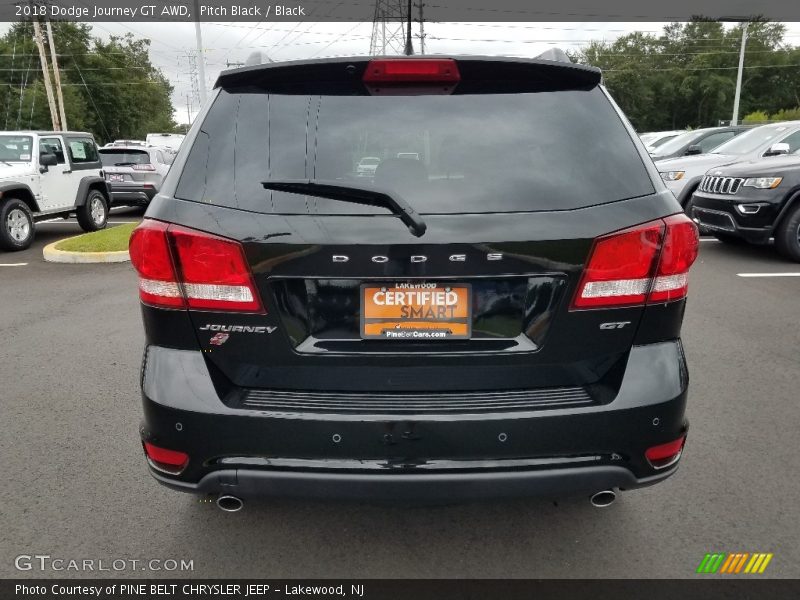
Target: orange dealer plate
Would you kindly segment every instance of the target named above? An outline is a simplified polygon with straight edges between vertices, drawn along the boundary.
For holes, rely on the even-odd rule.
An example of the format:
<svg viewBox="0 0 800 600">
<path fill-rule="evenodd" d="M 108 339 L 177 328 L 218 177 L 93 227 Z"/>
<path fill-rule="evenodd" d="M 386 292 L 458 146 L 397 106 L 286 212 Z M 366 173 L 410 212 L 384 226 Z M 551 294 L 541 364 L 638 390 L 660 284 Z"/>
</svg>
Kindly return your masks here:
<svg viewBox="0 0 800 600">
<path fill-rule="evenodd" d="M 361 286 L 361 337 L 365 339 L 408 340 L 422 341 L 456 339 L 468 339 L 471 334 L 471 288 L 469 284 L 441 283 L 401 283 L 390 284 L 365 284 Z"/>
</svg>

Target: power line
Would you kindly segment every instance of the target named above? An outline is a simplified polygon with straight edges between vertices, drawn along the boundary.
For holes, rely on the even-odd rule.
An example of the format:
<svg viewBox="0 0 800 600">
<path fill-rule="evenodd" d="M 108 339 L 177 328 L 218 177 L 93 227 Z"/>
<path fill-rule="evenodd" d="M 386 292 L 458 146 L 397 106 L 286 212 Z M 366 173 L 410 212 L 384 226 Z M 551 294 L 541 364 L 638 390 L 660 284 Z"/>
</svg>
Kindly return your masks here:
<svg viewBox="0 0 800 600">
<path fill-rule="evenodd" d="M 737 70 L 739 66 L 734 66 L 732 67 L 680 67 L 658 68 L 648 68 L 648 71 L 671 71 L 675 70 L 688 71 L 727 70 Z M 796 64 L 776 65 L 751 65 L 742 67 L 745 69 L 770 68 L 783 68 L 800 67 L 800 63 Z M 639 67 L 630 67 L 632 68 L 620 69 L 603 69 L 603 73 L 614 72 L 621 72 L 637 70 Z"/>
</svg>

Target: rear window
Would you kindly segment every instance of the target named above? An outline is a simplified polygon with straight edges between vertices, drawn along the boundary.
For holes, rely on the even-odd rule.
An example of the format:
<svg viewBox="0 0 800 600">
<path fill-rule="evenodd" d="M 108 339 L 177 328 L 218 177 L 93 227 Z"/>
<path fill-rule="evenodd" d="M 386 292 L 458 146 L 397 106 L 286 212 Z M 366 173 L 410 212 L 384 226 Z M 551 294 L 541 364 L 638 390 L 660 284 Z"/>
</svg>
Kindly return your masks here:
<svg viewBox="0 0 800 600">
<path fill-rule="evenodd" d="M 148 152 L 143 150 L 121 150 L 113 148 L 109 149 L 100 149 L 100 158 L 102 165 L 106 167 L 117 166 L 129 166 L 139 164 L 146 164 L 150 163 L 150 157 Z"/>
<path fill-rule="evenodd" d="M 601 89 L 585 91 L 548 91 L 531 93 L 397 96 L 314 96 L 220 92 L 192 147 L 176 191 L 176 197 L 254 211 L 287 214 L 343 214 L 381 213 L 389 211 L 344 202 L 264 190 L 260 183 L 266 179 L 307 178 L 339 181 L 346 185 L 381 186 L 401 195 L 420 213 L 464 213 L 566 210 L 654 193 L 653 185 L 629 134 Z M 378 164 L 372 172 L 357 169 L 368 164 Z"/>
</svg>

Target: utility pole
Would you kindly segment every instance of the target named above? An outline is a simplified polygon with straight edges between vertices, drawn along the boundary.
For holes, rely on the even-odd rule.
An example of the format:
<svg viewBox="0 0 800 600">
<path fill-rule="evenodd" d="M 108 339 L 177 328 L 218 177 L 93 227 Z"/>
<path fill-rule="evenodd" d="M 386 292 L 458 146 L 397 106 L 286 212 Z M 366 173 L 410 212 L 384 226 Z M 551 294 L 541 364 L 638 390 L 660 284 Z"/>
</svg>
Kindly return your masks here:
<svg viewBox="0 0 800 600">
<path fill-rule="evenodd" d="M 393 54 L 403 54 L 407 43 L 406 24 L 409 17 L 407 10 L 411 5 L 404 0 L 375 0 L 375 7 L 373 25 L 369 52 L 370 56 Z"/>
<path fill-rule="evenodd" d="M 48 43 L 50 47 L 53 70 L 55 86 L 56 89 L 61 129 L 66 131 L 68 128 L 65 112 L 64 102 L 57 56 L 50 19 L 46 17 L 46 30 L 48 39 Z"/>
<path fill-rule="evenodd" d="M 187 94 L 186 99 L 187 105 L 186 103 L 187 109 L 187 120 L 188 118 L 187 131 L 191 124 L 192 120 L 191 119 L 191 109 L 190 96 L 191 95 Z"/>
<path fill-rule="evenodd" d="M 733 112 L 731 123 L 731 125 L 737 125 L 738 123 L 739 108 L 742 83 L 745 54 L 749 22 L 744 22 L 742 25 L 742 33 L 738 68 L 736 85 Z"/>
<path fill-rule="evenodd" d="M 199 0 L 194 0 L 195 14 L 195 28 L 197 48 L 197 63 L 200 82 L 199 89 L 200 105 L 205 104 L 206 98 L 206 87 L 205 70 L 202 37 L 200 19 Z"/>
<path fill-rule="evenodd" d="M 412 40 L 412 0 L 408 0 L 408 12 L 406 40 L 404 53 L 408 56 L 414 55 Z"/>
<path fill-rule="evenodd" d="M 43 42 L 41 28 L 37 18 L 32 19 L 34 30 L 34 37 L 39 53 L 44 83 L 50 110 L 53 128 L 54 131 L 60 131 L 61 130 L 50 78 L 49 68 Z"/>
<path fill-rule="evenodd" d="M 419 10 L 419 26 L 420 34 L 419 32 L 420 44 L 420 52 L 423 56 L 425 53 L 425 44 L 424 21 L 424 16 L 423 9 L 425 5 L 422 1 L 415 5 Z"/>
</svg>

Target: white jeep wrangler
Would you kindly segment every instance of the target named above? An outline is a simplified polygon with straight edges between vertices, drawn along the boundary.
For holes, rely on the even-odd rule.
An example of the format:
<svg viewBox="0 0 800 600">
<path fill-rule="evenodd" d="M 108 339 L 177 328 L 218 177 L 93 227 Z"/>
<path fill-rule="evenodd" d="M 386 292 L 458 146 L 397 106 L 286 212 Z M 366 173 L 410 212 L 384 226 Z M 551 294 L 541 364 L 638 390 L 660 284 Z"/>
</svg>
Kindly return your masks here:
<svg viewBox="0 0 800 600">
<path fill-rule="evenodd" d="M 103 176 L 98 150 L 91 134 L 75 132 L 42 132 L 20 131 L 16 132 L 0 132 L 0 248 L 13 251 L 28 248 L 34 239 L 36 222 L 57 217 L 67 218 L 74 213 L 83 231 L 93 231 L 104 228 L 107 222 L 110 196 Z"/>
</svg>

